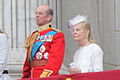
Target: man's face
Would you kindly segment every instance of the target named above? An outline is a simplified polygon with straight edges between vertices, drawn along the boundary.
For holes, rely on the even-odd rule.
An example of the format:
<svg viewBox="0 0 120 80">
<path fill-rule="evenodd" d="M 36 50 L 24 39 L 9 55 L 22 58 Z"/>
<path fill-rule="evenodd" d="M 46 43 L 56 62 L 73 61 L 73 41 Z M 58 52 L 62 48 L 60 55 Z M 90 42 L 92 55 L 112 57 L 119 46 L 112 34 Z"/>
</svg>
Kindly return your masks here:
<svg viewBox="0 0 120 80">
<path fill-rule="evenodd" d="M 46 12 L 48 9 L 49 8 L 45 6 L 41 6 L 37 8 L 36 11 L 36 21 L 37 25 L 41 26 L 49 23 L 48 16 Z"/>
</svg>

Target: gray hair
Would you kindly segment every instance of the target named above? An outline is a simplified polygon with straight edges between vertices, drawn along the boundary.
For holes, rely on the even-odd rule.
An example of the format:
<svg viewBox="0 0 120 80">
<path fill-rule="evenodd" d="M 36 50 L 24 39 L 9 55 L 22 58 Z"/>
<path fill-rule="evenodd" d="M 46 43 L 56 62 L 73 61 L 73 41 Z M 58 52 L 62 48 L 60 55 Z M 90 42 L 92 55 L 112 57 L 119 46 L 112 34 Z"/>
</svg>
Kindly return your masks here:
<svg viewBox="0 0 120 80">
<path fill-rule="evenodd" d="M 47 11 L 48 16 L 49 15 L 52 15 L 53 17 L 54 12 L 53 14 L 53 9 L 51 8 L 50 7 Z"/>
<path fill-rule="evenodd" d="M 54 12 L 53 14 L 53 9 L 51 8 L 49 8 L 46 13 L 48 14 L 46 15 L 50 15 L 53 16 Z M 53 19 L 49 20 L 52 21 L 52 20 Z"/>
</svg>

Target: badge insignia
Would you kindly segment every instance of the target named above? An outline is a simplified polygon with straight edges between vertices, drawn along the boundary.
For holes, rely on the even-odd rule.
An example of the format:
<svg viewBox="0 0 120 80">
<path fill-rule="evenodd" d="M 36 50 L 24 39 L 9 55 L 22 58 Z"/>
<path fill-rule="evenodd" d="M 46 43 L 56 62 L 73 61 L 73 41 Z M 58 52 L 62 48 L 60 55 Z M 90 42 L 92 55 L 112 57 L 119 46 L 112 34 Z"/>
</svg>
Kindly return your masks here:
<svg viewBox="0 0 120 80">
<path fill-rule="evenodd" d="M 43 53 L 46 49 L 44 45 L 42 45 L 39 50 L 40 50 L 41 53 Z"/>
<path fill-rule="evenodd" d="M 42 59 L 42 53 L 38 52 L 39 53 L 36 53 L 35 57 L 38 59 Z"/>
<path fill-rule="evenodd" d="M 47 35 L 43 35 L 45 36 L 41 36 L 40 39 L 42 41 L 46 41 L 46 39 Z"/>
<path fill-rule="evenodd" d="M 47 51 L 46 53 L 43 54 L 45 55 L 43 55 L 45 59 L 48 59 L 48 55 L 49 55 Z"/>
<path fill-rule="evenodd" d="M 53 35 L 48 35 L 46 39 L 47 39 L 48 42 L 51 42 L 53 37 Z"/>
</svg>

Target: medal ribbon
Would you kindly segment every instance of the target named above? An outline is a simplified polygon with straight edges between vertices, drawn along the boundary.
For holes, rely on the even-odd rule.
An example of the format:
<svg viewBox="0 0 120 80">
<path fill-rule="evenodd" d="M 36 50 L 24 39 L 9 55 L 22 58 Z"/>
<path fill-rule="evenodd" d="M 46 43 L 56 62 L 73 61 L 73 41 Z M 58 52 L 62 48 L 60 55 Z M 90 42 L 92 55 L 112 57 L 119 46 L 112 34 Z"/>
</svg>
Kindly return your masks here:
<svg viewBox="0 0 120 80">
<path fill-rule="evenodd" d="M 36 42 L 35 42 L 32 48 L 31 55 L 32 53 L 31 57 L 33 61 L 35 59 L 33 59 L 35 54 L 41 45 L 45 43 L 47 41 L 38 41 Z M 44 35 L 54 35 L 58 32 L 52 30 L 52 31 L 49 32 Z"/>
</svg>

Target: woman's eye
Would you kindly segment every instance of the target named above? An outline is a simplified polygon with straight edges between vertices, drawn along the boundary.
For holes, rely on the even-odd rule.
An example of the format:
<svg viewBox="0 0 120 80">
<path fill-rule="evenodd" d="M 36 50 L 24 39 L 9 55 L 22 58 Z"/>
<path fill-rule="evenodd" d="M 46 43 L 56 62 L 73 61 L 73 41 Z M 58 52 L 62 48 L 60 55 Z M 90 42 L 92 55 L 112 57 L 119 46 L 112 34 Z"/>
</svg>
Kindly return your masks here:
<svg viewBox="0 0 120 80">
<path fill-rule="evenodd" d="M 76 29 L 76 31 L 80 31 L 80 29 Z"/>
</svg>

